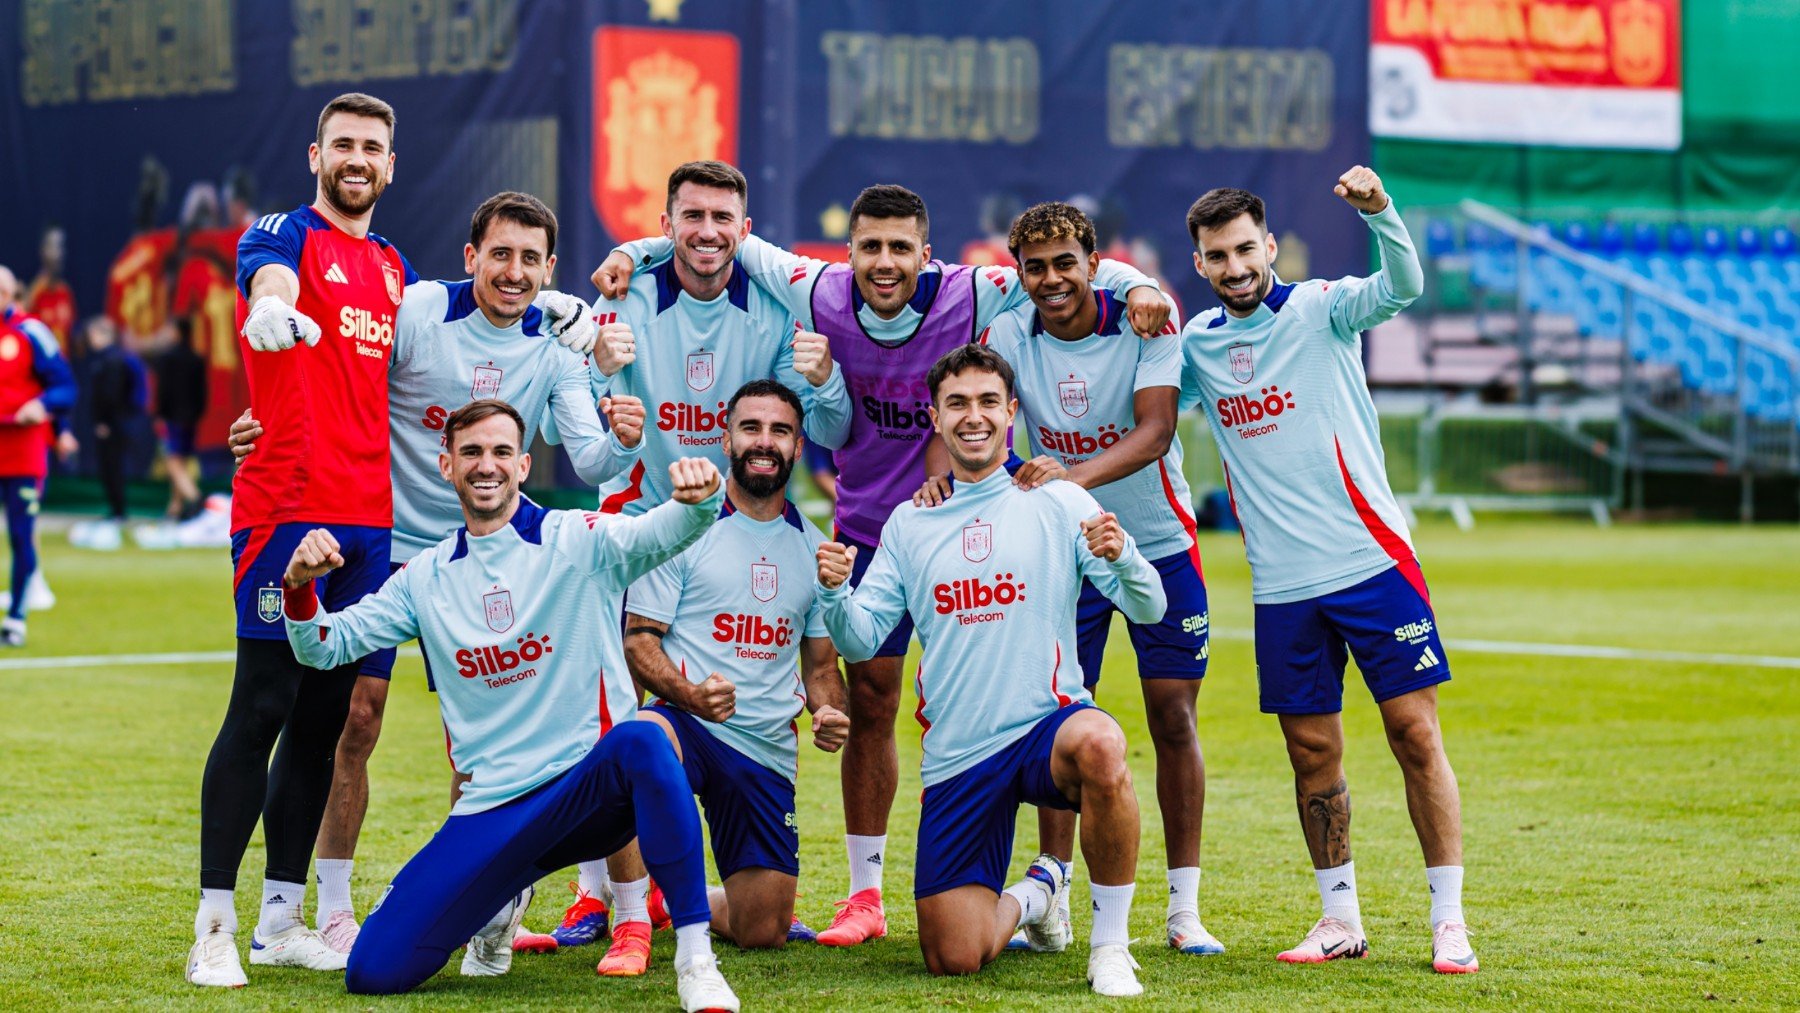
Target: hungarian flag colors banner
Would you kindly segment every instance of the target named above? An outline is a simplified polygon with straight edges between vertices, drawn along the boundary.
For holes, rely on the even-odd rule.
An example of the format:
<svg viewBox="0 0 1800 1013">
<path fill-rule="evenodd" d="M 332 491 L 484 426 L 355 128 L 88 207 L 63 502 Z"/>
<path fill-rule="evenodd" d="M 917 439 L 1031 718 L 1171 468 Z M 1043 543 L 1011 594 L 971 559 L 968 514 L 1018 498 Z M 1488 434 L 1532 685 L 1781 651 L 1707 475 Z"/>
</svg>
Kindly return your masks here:
<svg viewBox="0 0 1800 1013">
<path fill-rule="evenodd" d="M 1675 149 L 1681 144 L 1680 0 L 1372 0 L 1370 127 L 1375 135 L 1439 140 L 1592 147 Z"/>
</svg>

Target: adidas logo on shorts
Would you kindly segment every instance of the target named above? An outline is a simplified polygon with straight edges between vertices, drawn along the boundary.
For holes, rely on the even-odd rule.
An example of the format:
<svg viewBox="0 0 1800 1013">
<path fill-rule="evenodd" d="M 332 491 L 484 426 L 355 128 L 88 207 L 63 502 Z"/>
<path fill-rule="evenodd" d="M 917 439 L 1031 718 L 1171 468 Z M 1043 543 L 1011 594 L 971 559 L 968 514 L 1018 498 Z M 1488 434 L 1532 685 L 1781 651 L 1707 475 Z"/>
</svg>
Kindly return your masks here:
<svg viewBox="0 0 1800 1013">
<path fill-rule="evenodd" d="M 1442 661 L 1428 645 L 1424 651 L 1419 661 L 1415 666 L 1415 671 L 1422 671 L 1440 665 Z"/>
</svg>

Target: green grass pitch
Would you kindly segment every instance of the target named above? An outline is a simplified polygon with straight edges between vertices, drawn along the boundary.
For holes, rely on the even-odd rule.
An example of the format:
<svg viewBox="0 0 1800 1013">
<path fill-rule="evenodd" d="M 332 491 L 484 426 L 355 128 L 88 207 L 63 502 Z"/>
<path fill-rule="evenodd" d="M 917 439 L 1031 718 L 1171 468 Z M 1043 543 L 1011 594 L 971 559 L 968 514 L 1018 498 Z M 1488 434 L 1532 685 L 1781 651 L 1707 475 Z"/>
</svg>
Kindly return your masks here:
<svg viewBox="0 0 1800 1013">
<path fill-rule="evenodd" d="M 918 956 L 910 898 L 919 734 L 902 705 L 901 768 L 887 885 L 891 936 L 847 952 L 808 947 L 755 955 L 720 946 L 724 970 L 749 1009 L 1488 1008 L 1788 1006 L 1799 1004 L 1800 824 L 1793 759 L 1800 742 L 1800 669 L 1458 650 L 1457 640 L 1592 644 L 1647 650 L 1800 656 L 1800 534 L 1791 528 L 1664 527 L 1599 529 L 1577 522 L 1492 521 L 1470 534 L 1429 522 L 1417 534 L 1456 677 L 1442 692 L 1445 737 L 1463 789 L 1467 847 L 1466 909 L 1483 972 L 1455 979 L 1431 973 L 1422 865 L 1375 709 L 1358 683 L 1346 694 L 1355 848 L 1372 956 L 1364 961 L 1291 968 L 1273 960 L 1318 914 L 1277 725 L 1256 712 L 1247 571 L 1235 536 L 1204 537 L 1215 641 L 1199 719 L 1209 776 L 1201 913 L 1230 951 L 1215 958 L 1182 957 L 1161 946 L 1163 859 L 1147 742 L 1127 640 L 1115 632 L 1099 697 L 1126 728 L 1145 818 L 1133 927 L 1147 995 L 1139 1001 L 1098 1000 L 1085 987 L 1085 885 L 1075 895 L 1078 944 L 1062 956 L 1009 954 L 973 978 L 932 980 Z M 675 1008 L 671 937 L 660 933 L 651 974 L 630 982 L 596 978 L 597 946 L 518 960 L 505 979 L 460 979 L 453 965 L 410 997 L 352 1000 L 334 975 L 252 968 L 249 990 L 201 993 L 181 978 L 196 894 L 198 791 L 203 759 L 227 701 L 230 664 L 9 668 L 33 657 L 229 650 L 228 565 L 225 552 L 79 554 L 47 535 L 47 571 L 61 603 L 31 620 L 31 646 L 0 658 L 0 855 L 0 1008 L 43 1010 L 74 1007 L 462 1009 Z M 447 774 L 436 707 L 407 648 L 373 767 L 373 803 L 356 868 L 355 896 L 362 911 L 444 816 Z M 836 759 L 801 747 L 802 917 L 821 928 L 846 887 Z M 547 930 L 559 916 L 571 872 L 545 880 L 528 924 Z M 262 863 L 258 836 L 239 880 L 246 948 Z M 1021 815 L 1015 876 L 1035 839 L 1029 810 Z"/>
</svg>

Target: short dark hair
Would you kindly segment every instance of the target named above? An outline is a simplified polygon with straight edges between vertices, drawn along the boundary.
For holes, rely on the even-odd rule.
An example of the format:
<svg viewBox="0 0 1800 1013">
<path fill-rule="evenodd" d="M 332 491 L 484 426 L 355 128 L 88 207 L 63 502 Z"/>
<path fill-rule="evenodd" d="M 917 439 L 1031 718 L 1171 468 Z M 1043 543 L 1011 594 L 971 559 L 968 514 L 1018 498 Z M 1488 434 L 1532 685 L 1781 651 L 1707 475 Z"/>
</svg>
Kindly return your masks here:
<svg viewBox="0 0 1800 1013">
<path fill-rule="evenodd" d="M 489 227 L 497 217 L 527 228 L 540 228 L 545 231 L 548 245 L 547 254 L 554 254 L 557 236 L 557 220 L 553 212 L 538 198 L 521 192 L 503 191 L 485 200 L 476 210 L 471 219 L 470 244 L 479 248 Z"/>
<path fill-rule="evenodd" d="M 1008 248 L 1015 260 L 1019 258 L 1020 250 L 1025 244 L 1051 242 L 1064 239 L 1075 239 L 1085 253 L 1091 254 L 1098 248 L 1094 223 L 1089 216 L 1071 204 L 1060 202 L 1044 202 L 1031 207 L 1022 213 L 1012 225 L 1008 237 Z"/>
<path fill-rule="evenodd" d="M 861 190 L 849 209 L 849 226 L 853 230 L 858 219 L 862 217 L 889 219 L 916 218 L 922 243 L 929 238 L 929 221 L 925 203 L 919 195 L 902 186 L 891 184 L 877 184 Z"/>
<path fill-rule="evenodd" d="M 708 187 L 733 190 L 747 210 L 748 181 L 739 169 L 725 162 L 714 160 L 689 161 L 677 166 L 669 176 L 665 210 L 672 214 L 674 201 L 681 186 L 689 182 Z"/>
<path fill-rule="evenodd" d="M 943 355 L 929 370 L 926 381 L 932 402 L 936 402 L 939 387 L 946 378 L 971 370 L 998 374 L 1003 380 L 1009 401 L 1015 396 L 1014 372 L 1007 360 L 983 344 L 968 343 L 960 346 Z"/>
<path fill-rule="evenodd" d="M 461 430 L 468 428 L 488 418 L 498 415 L 509 417 L 517 426 L 522 450 L 525 437 L 525 424 L 519 412 L 508 403 L 498 399 L 479 399 L 468 403 L 450 414 L 444 424 L 446 447 L 454 450 L 456 434 Z"/>
<path fill-rule="evenodd" d="M 1242 215 L 1248 214 L 1256 226 L 1266 230 L 1265 207 L 1263 200 L 1247 190 L 1226 187 L 1210 190 L 1197 199 L 1187 212 L 1187 225 L 1191 240 L 1198 246 L 1198 233 L 1203 228 L 1218 228 Z"/>
<path fill-rule="evenodd" d="M 327 120 L 335 113 L 343 113 L 382 120 L 389 129 L 389 147 L 392 148 L 396 119 L 393 108 L 386 102 L 365 93 L 353 92 L 339 95 L 326 104 L 319 115 L 315 141 L 322 145 L 324 141 L 324 131 Z"/>
<path fill-rule="evenodd" d="M 758 378 L 747 382 L 732 395 L 727 404 L 726 413 L 727 426 L 741 400 L 748 397 L 773 397 L 779 399 L 793 409 L 797 423 L 803 423 L 805 416 L 804 406 L 800 398 L 792 389 L 776 380 L 768 378 Z"/>
</svg>

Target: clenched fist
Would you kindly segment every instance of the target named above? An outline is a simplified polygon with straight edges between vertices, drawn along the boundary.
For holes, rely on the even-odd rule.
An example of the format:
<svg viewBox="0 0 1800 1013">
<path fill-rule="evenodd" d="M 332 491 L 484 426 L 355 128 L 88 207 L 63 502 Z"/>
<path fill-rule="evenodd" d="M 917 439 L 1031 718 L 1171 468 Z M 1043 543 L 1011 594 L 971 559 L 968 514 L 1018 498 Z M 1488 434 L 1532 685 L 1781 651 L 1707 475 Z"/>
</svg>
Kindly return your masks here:
<svg viewBox="0 0 1800 1013">
<path fill-rule="evenodd" d="M 315 346 L 320 342 L 322 332 L 318 324 L 275 295 L 265 295 L 258 299 L 246 318 L 242 333 L 253 350 L 263 352 L 281 351 L 293 348 L 302 341 L 309 346 Z"/>
<path fill-rule="evenodd" d="M 1385 209 L 1390 203 L 1379 177 L 1372 169 L 1357 164 L 1341 175 L 1334 189 L 1335 194 L 1364 214 L 1375 214 Z"/>
<path fill-rule="evenodd" d="M 835 752 L 843 746 L 848 738 L 850 723 L 847 715 L 831 705 L 823 705 L 812 715 L 812 731 L 814 744 L 819 749 L 826 752 Z"/>
<path fill-rule="evenodd" d="M 698 684 L 691 684 L 685 702 L 685 709 L 701 719 L 718 723 L 724 722 L 735 713 L 735 684 L 716 672 L 710 674 L 706 680 Z"/>
<path fill-rule="evenodd" d="M 834 589 L 844 584 L 850 577 L 857 550 L 856 546 L 848 546 L 834 541 L 820 544 L 816 554 L 818 569 L 817 574 L 819 583 L 828 589 Z"/>
<path fill-rule="evenodd" d="M 594 272 L 591 280 L 604 298 L 616 300 L 623 298 L 628 291 L 631 278 L 634 272 L 634 265 L 630 256 L 615 249 Z"/>
<path fill-rule="evenodd" d="M 1151 338 L 1163 333 L 1174 333 L 1168 325 L 1172 309 L 1166 297 L 1158 289 L 1141 285 L 1130 290 L 1126 296 L 1126 306 L 1127 318 L 1133 328 L 1142 338 Z"/>
<path fill-rule="evenodd" d="M 586 355 L 593 349 L 599 331 L 590 307 L 582 300 L 572 295 L 552 290 L 539 292 L 534 304 L 543 312 L 551 336 L 561 344 L 577 354 Z"/>
<path fill-rule="evenodd" d="M 670 464 L 669 471 L 673 490 L 672 497 L 675 501 L 690 505 L 702 503 L 717 489 L 721 480 L 717 468 L 710 459 L 698 458 L 680 458 Z"/>
<path fill-rule="evenodd" d="M 793 368 L 805 377 L 812 387 L 820 387 L 829 379 L 833 363 L 828 339 L 821 334 L 805 331 L 796 323 L 792 344 L 793 354 Z"/>
<path fill-rule="evenodd" d="M 611 377 L 635 361 L 635 337 L 629 324 L 616 320 L 616 314 L 609 312 L 607 322 L 599 326 L 598 338 L 593 349 L 594 362 L 602 375 Z"/>
<path fill-rule="evenodd" d="M 255 440 L 263 436 L 263 428 L 260 422 L 252 417 L 251 410 L 247 408 L 231 425 L 228 436 L 228 447 L 235 460 L 240 462 L 255 449 Z"/>
<path fill-rule="evenodd" d="M 1111 562 L 1118 562 L 1125 544 L 1125 535 L 1114 513 L 1106 512 L 1081 522 L 1081 529 L 1086 538 L 1089 551 L 1095 556 Z"/>
<path fill-rule="evenodd" d="M 646 416 L 645 409 L 641 400 L 635 396 L 618 395 L 601 398 L 599 407 L 616 439 L 627 449 L 635 448 L 641 442 Z"/>
<path fill-rule="evenodd" d="M 331 532 L 323 528 L 315 528 L 306 534 L 296 548 L 283 577 L 284 586 L 291 589 L 300 587 L 344 565 L 345 561 L 340 550 L 340 545 Z"/>
</svg>

